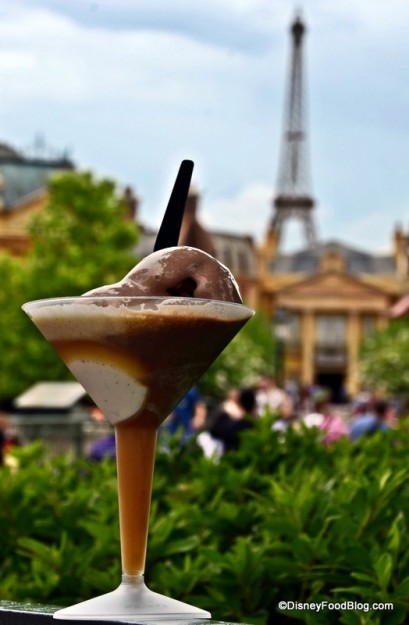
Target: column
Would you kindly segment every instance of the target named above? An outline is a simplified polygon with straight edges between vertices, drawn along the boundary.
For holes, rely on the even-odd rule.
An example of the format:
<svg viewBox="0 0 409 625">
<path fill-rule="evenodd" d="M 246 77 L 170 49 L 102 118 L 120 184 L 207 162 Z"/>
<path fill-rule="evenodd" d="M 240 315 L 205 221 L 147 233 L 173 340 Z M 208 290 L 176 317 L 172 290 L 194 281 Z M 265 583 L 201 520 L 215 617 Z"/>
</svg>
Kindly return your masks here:
<svg viewBox="0 0 409 625">
<path fill-rule="evenodd" d="M 347 359 L 346 382 L 346 389 L 348 394 L 355 395 L 359 390 L 359 366 L 358 362 L 359 350 L 361 339 L 360 322 L 360 318 L 357 312 L 353 311 L 349 313 L 347 331 Z"/>
<path fill-rule="evenodd" d="M 303 313 L 302 326 L 302 335 L 301 339 L 302 343 L 302 358 L 301 381 L 303 385 L 309 385 L 313 383 L 315 371 L 314 360 L 315 336 L 315 318 L 314 311 L 308 310 Z"/>
</svg>

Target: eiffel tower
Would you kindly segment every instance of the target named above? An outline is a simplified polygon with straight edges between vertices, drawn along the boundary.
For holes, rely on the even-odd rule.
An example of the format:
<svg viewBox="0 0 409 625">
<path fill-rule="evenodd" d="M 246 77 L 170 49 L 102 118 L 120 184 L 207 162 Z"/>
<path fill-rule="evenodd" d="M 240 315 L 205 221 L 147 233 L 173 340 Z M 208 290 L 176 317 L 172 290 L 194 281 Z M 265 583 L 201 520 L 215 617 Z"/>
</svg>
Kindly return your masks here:
<svg viewBox="0 0 409 625">
<path fill-rule="evenodd" d="M 305 108 L 303 82 L 303 59 L 302 55 L 305 27 L 298 14 L 290 27 L 291 39 L 291 59 L 289 79 L 284 119 L 284 133 L 282 141 L 276 190 L 276 195 L 273 202 L 274 213 L 271 225 L 277 244 L 279 244 L 285 222 L 295 218 L 302 222 L 306 240 L 307 246 L 312 248 L 316 243 L 316 234 L 312 214 L 315 203 L 311 194 L 311 182 L 305 118 Z"/>
</svg>

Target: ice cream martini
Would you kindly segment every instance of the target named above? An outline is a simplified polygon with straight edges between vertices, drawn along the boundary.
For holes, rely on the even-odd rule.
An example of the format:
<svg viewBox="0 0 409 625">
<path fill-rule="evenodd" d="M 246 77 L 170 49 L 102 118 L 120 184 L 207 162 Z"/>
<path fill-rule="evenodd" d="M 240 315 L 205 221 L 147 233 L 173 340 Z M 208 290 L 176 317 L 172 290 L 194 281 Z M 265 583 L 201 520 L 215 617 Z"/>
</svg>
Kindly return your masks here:
<svg viewBox="0 0 409 625">
<path fill-rule="evenodd" d="M 120 283 L 99 288 L 80 297 L 42 300 L 25 304 L 23 308 L 116 429 L 116 437 L 121 548 L 123 577 L 120 586 L 115 591 L 57 612 L 56 618 L 101 620 L 134 618 L 139 621 L 157 619 L 211 618 L 208 612 L 149 591 L 143 583 L 157 430 L 161 423 L 251 316 L 253 311 L 242 304 L 237 285 L 229 270 L 209 255 L 194 248 L 174 247 L 153 253 L 140 263 Z"/>
</svg>

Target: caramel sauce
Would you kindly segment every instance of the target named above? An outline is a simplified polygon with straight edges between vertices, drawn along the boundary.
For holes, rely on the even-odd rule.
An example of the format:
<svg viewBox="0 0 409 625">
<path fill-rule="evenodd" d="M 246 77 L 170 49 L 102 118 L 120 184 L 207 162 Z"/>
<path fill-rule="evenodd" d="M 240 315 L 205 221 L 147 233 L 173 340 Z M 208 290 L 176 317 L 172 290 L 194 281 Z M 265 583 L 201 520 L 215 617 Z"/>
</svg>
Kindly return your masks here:
<svg viewBox="0 0 409 625">
<path fill-rule="evenodd" d="M 116 438 L 118 483 L 119 512 L 121 540 L 122 572 L 129 575 L 138 575 L 144 572 L 148 534 L 150 505 L 155 455 L 157 428 L 153 426 L 150 419 L 145 419 L 142 414 L 136 419 L 117 424 L 115 428 Z"/>
<path fill-rule="evenodd" d="M 66 364 L 74 360 L 81 360 L 107 364 L 126 372 L 132 377 L 139 380 L 143 374 L 143 368 L 134 352 L 130 353 L 125 350 L 98 342 L 89 340 L 73 340 L 71 341 L 57 340 L 52 342 L 54 348 Z"/>
</svg>

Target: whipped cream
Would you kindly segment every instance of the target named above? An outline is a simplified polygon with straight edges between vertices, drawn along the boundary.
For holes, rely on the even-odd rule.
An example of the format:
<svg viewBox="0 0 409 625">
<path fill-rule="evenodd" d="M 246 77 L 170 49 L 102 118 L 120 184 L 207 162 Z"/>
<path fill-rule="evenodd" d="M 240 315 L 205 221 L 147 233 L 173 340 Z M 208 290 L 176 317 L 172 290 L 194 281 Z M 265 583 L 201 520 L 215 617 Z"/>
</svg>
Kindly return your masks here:
<svg viewBox="0 0 409 625">
<path fill-rule="evenodd" d="M 100 410 L 108 416 L 113 425 L 132 417 L 140 410 L 146 400 L 147 388 L 134 379 L 131 375 L 109 364 L 87 361 L 83 358 L 76 360 L 66 363 L 72 373 L 81 383 Z"/>
</svg>

